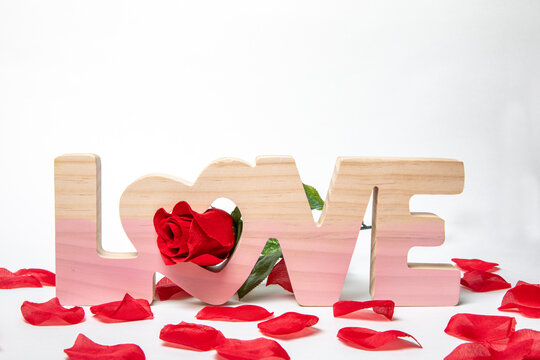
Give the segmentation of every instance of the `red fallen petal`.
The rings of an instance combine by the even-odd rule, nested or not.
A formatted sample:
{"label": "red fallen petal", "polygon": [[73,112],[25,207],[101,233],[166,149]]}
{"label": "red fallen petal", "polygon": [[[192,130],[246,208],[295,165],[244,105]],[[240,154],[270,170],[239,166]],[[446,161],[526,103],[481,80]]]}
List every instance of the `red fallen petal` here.
{"label": "red fallen petal", "polygon": [[29,268],[31,269],[21,269],[16,272],[15,271],[15,275],[30,275],[36,278],[40,281],[42,285],[51,286],[55,286],[56,282],[55,281],[55,274],[47,270],[34,268]]}
{"label": "red fallen petal", "polygon": [[5,268],[0,268],[0,278],[12,276],[14,276],[14,273],[13,273],[7,269]]}
{"label": "red fallen petal", "polygon": [[540,309],[529,308],[522,305],[513,303],[509,303],[504,306],[499,307],[498,310],[503,311],[516,311],[527,317],[534,318],[540,318]]}
{"label": "red fallen petal", "polygon": [[528,317],[540,318],[540,284],[529,284],[520,280],[514,288],[507,291],[503,298],[501,306],[498,310],[505,311],[517,311]]}
{"label": "red fallen petal", "polygon": [[14,273],[4,268],[0,268],[0,289],[8,289],[26,287],[41,287],[45,285],[55,286],[55,274],[49,271],[41,269],[21,269]]}
{"label": "red fallen petal", "polygon": [[266,335],[285,335],[301,331],[305,328],[315,325],[319,320],[318,316],[302,314],[294,312],[287,312],[280,316],[260,323],[257,326],[262,333]]}
{"label": "red fallen petal", "polygon": [[123,344],[111,346],[100,345],[92,341],[82,334],[79,334],[74,345],[70,348],[64,350],[70,360],[145,360],[145,356],[143,351],[138,345],[132,344]]}
{"label": "red fallen petal", "polygon": [[150,309],[150,305],[147,300],[141,299],[135,299],[128,294],[127,293],[122,301],[117,301],[94,306],[90,307],[90,311],[97,316],[103,316],[110,319],[125,321],[133,321],[153,318],[153,314]]}
{"label": "red fallen petal", "polygon": [[339,339],[347,341],[366,349],[376,349],[398,338],[405,337],[410,337],[417,343],[419,347],[422,347],[418,341],[412,336],[404,332],[396,330],[391,330],[380,332],[371,329],[358,327],[347,327],[339,330],[337,336]]}
{"label": "red fallen petal", "polygon": [[242,305],[237,307],[215,306],[206,306],[197,313],[196,318],[200,320],[230,321],[232,322],[237,321],[258,321],[263,320],[273,315],[273,312],[269,312],[262,307],[254,305]]}
{"label": "red fallen petal", "polygon": [[511,344],[530,344],[529,352],[526,355],[525,359],[540,359],[540,331],[536,331],[531,329],[522,329],[513,333],[510,337],[508,343]]}
{"label": "red fallen petal", "polygon": [[382,315],[391,320],[393,316],[395,304],[392,300],[373,300],[371,301],[339,301],[333,304],[333,309],[334,317],[338,317],[349,314],[356,311],[363,309],[369,308],[373,308],[374,312]]}
{"label": "red fallen petal", "polygon": [[225,359],[236,360],[248,360],[271,359],[280,359],[289,360],[290,358],[286,351],[276,341],[264,338],[256,338],[258,339],[249,340],[227,339],[220,345],[216,349],[217,353]]}
{"label": "red fallen petal", "polygon": [[461,313],[451,317],[445,330],[446,333],[461,339],[477,342],[487,341],[487,342],[499,340],[507,338],[515,331],[516,321],[513,317],[481,315]]}
{"label": "red fallen petal", "polygon": [[192,349],[204,351],[213,350],[226,339],[221,332],[209,326],[190,323],[182,322],[176,325],[169,324],[163,327],[160,333],[160,339],[169,342],[182,345]]}
{"label": "red fallen petal", "polygon": [[495,267],[499,265],[498,263],[488,262],[482,260],[476,259],[467,259],[453,258],[452,261],[462,270],[466,272],[475,270],[486,271],[494,271]]}
{"label": "red fallen petal", "polygon": [[540,284],[533,284],[525,282],[526,281],[519,280],[516,284],[516,286],[521,285],[532,285],[538,287],[540,287]]}
{"label": "red fallen petal", "polygon": [[513,343],[509,343],[500,349],[495,348],[492,343],[489,346],[489,350],[492,356],[491,360],[492,359],[501,360],[516,360],[531,359],[528,355],[531,351],[533,340],[529,339],[527,340]]}
{"label": "red fallen petal", "polygon": [[540,352],[534,353],[533,348],[534,338],[535,334],[529,333],[534,330],[524,329],[526,330],[520,330],[514,333],[508,338],[501,341],[488,343],[468,343],[459,345],[452,353],[447,356],[444,360],[511,360],[534,359],[540,358]]}
{"label": "red fallen petal", "polygon": [[29,275],[11,275],[5,276],[0,277],[0,289],[10,289],[28,287],[42,287],[41,282],[36,277]]}
{"label": "red fallen petal", "polygon": [[191,296],[181,288],[169,279],[167,277],[163,277],[156,285],[155,292],[159,299],[159,300],[164,301],[169,299],[174,296],[177,297],[187,297]]}
{"label": "red fallen petal", "polygon": [[511,284],[505,281],[501,276],[491,273],[483,271],[475,270],[474,271],[466,272],[461,279],[461,284],[472,290],[476,292],[484,292],[510,288]]}
{"label": "red fallen petal", "polygon": [[293,293],[292,285],[290,280],[284,259],[281,259],[274,267],[271,272],[268,276],[267,280],[266,285],[267,286],[275,284],[280,286],[287,291]]}
{"label": "red fallen petal", "polygon": [[458,346],[448,355],[443,360],[492,360],[492,356],[491,353],[486,345],[479,343],[465,343]]}
{"label": "red fallen petal", "polygon": [[67,325],[79,323],[83,321],[85,314],[83,308],[78,306],[68,309],[61,306],[57,297],[54,298],[44,303],[35,303],[27,301],[23,302],[21,309],[22,315],[27,322],[33,325]]}

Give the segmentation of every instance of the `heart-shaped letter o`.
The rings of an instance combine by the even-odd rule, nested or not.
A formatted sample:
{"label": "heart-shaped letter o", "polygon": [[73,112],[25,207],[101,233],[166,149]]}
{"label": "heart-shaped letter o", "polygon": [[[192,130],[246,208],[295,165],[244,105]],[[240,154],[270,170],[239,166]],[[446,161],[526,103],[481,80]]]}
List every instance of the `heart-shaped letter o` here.
{"label": "heart-shaped letter o", "polygon": [[[393,299],[398,305],[456,305],[459,295],[459,272],[454,269],[438,269],[406,264],[408,250],[414,246],[438,246],[444,241],[444,221],[431,214],[411,214],[408,207],[410,197],[415,194],[455,194],[463,191],[463,163],[454,160],[434,159],[385,159],[350,157],[338,158],[324,209],[318,224],[314,222],[294,160],[290,157],[280,156],[258,157],[254,166],[238,160],[222,159],[210,164],[193,184],[167,176],[150,175],[140,178],[126,188],[120,202],[120,215],[124,230],[137,250],[137,254],[106,253],[101,247],[99,195],[100,181],[99,157],[93,155],[64,155],[55,160],[57,293],[63,304],[86,305],[121,299],[126,291],[135,297],[152,300],[155,271],[162,273],[192,295],[209,304],[222,304],[232,297],[249,275],[269,237],[279,238],[296,299],[300,305],[330,306],[339,298],[366,208],[374,187],[375,193],[372,242],[371,287],[373,297]],[[195,211],[203,213],[216,198],[230,198],[241,209],[244,225],[241,238],[234,253],[221,271],[214,272],[192,263],[164,265],[157,247],[153,216],[160,207],[170,211],[178,201],[187,201]]]}

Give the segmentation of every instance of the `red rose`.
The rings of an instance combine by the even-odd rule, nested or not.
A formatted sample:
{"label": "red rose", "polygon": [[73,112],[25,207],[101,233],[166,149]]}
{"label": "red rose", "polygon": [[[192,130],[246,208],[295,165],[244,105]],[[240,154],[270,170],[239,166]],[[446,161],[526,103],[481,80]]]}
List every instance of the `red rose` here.
{"label": "red rose", "polygon": [[202,214],[193,211],[187,202],[183,201],[177,203],[170,214],[162,208],[157,211],[153,219],[155,229],[157,233],[157,244],[166,265],[170,265],[181,262],[192,262],[201,266],[215,265],[226,259],[235,244],[235,238],[233,228],[233,221],[231,215],[222,210],[213,208],[209,209]]}

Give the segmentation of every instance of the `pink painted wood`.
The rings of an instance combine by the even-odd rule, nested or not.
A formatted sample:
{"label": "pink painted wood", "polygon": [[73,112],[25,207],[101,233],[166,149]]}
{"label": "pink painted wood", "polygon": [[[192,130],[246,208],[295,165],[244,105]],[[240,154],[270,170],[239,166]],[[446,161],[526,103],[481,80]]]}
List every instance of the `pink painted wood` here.
{"label": "pink painted wood", "polygon": [[[314,223],[294,160],[289,157],[258,157],[255,167],[239,160],[224,159],[216,161],[206,168],[194,184],[166,176],[146,176],[129,185],[120,199],[120,214],[123,227],[137,250],[137,254],[110,254],[101,250],[99,223],[99,158],[94,155],[65,155],[55,160],[56,193],[57,295],[64,304],[91,304],[120,299],[126,291],[136,297],[152,300],[154,272],[161,272],[194,296],[210,304],[222,304],[232,297],[248,276],[268,238],[279,238],[286,259],[295,296],[300,305],[330,306],[339,298],[364,214],[374,185],[379,191],[376,214],[378,218],[373,234],[372,281],[375,297],[383,296],[396,300],[397,305],[449,305],[457,303],[455,296],[459,291],[459,273],[455,270],[418,270],[407,267],[407,253],[411,246],[437,246],[444,238],[441,219],[411,215],[408,211],[408,199],[415,193],[455,194],[460,192],[463,184],[463,164],[453,160],[339,158],[336,167],[322,216],[318,224]],[[157,249],[152,219],[156,210],[162,207],[169,211],[178,201],[185,200],[198,212],[203,212],[216,198],[228,197],[242,210],[244,228],[241,240],[226,266],[220,272],[214,272],[191,263],[183,263],[170,266],[164,265]],[[396,205],[407,212],[384,211]]]}

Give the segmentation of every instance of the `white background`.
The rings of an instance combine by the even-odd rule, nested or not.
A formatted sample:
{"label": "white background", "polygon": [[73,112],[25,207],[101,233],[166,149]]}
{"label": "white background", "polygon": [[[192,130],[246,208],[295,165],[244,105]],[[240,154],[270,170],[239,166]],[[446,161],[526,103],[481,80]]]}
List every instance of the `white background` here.
{"label": "white background", "polygon": [[[540,1],[160,1],[0,1],[0,266],[14,270],[24,267],[54,268],[54,212],[53,159],[62,153],[91,152],[101,155],[103,174],[103,221],[105,249],[118,250],[130,247],[118,220],[118,200],[124,188],[141,175],[154,172],[167,173],[193,181],[205,166],[219,157],[231,156],[253,162],[256,155],[286,154],[295,157],[303,181],[326,193],[337,155],[447,157],[465,162],[466,182],[463,194],[455,196],[417,196],[410,202],[413,210],[435,212],[446,220],[447,243],[440,248],[411,250],[412,260],[448,262],[451,257],[477,257],[501,263],[501,275],[514,284],[518,279],[539,283],[540,236]],[[53,289],[20,289],[1,292],[0,357],[58,359],[80,331],[101,343],[137,342],[151,359],[184,356],[199,359],[214,359],[213,353],[195,353],[162,347],[156,335],[164,324],[190,320],[200,305],[194,301],[155,303],[156,320],[131,324],[101,324],[90,318],[83,324],[62,328],[37,328],[24,323],[17,308],[24,300],[45,301],[54,295]],[[441,332],[451,314],[464,311],[494,313],[503,293],[474,294],[463,291],[460,307],[439,309],[398,309],[396,323],[355,323],[332,319],[330,309],[302,309],[279,289],[260,289],[246,301],[276,307],[272,310],[310,312],[321,315],[320,332],[308,338],[281,343],[293,358],[326,358],[337,352],[342,359],[357,356],[388,358],[388,353],[368,353],[346,347],[334,338],[339,327],[364,326],[379,329],[397,328],[415,334],[425,348],[391,352],[392,358],[440,359],[460,342]],[[342,298],[367,298],[369,234],[361,234]],[[228,336],[247,338],[258,336],[254,325],[216,324]],[[540,328],[537,321],[518,316],[518,327]],[[28,335],[38,342],[33,346],[22,345]]]}

